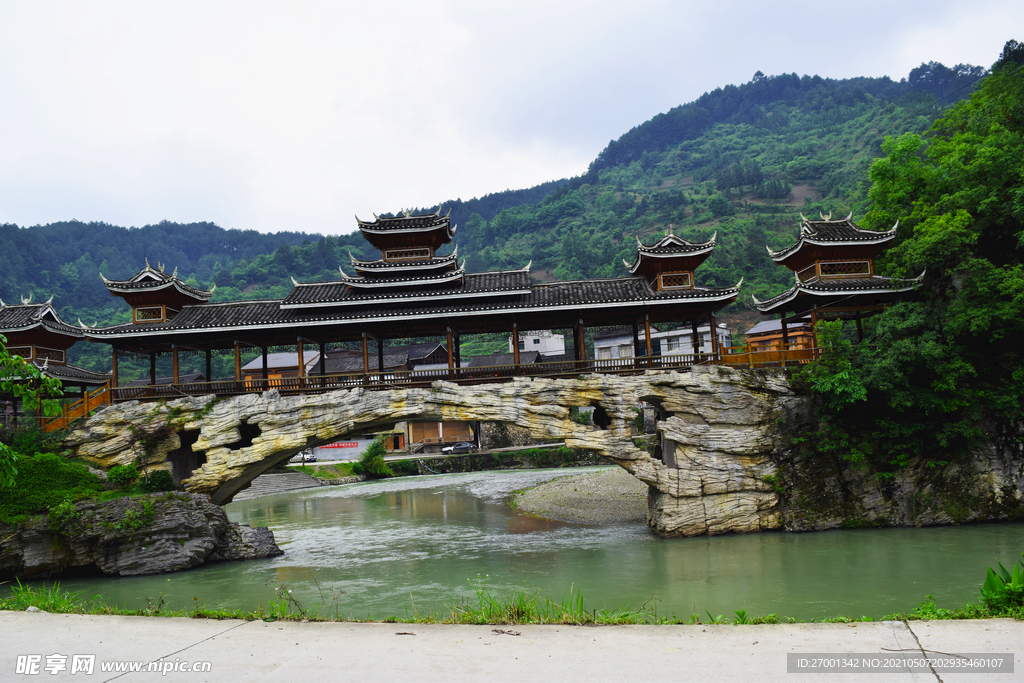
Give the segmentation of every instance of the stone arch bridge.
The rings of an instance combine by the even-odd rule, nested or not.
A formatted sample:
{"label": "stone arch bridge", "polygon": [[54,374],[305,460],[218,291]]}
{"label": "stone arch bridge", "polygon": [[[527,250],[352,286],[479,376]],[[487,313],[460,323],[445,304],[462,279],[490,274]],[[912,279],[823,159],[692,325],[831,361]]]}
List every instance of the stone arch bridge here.
{"label": "stone arch bridge", "polygon": [[[688,372],[648,371],[641,375],[582,375],[575,379],[516,378],[507,383],[464,386],[439,380],[427,388],[399,388],[383,391],[357,387],[327,393],[283,396],[275,390],[227,398],[189,397],[158,403],[127,402],[108,407],[79,425],[67,438],[75,454],[102,468],[144,460],[149,466],[167,469],[191,492],[207,494],[213,503],[226,504],[256,477],[305,449],[398,421],[416,420],[505,422],[524,427],[538,440],[564,439],[568,446],[597,451],[649,485],[648,525],[665,536],[754,531],[781,527],[780,502],[772,484],[776,423],[797,402],[782,372],[699,365]],[[635,445],[629,428],[640,400],[656,404],[661,445],[658,460]],[[568,419],[571,407],[594,406],[597,425],[580,425]]]}

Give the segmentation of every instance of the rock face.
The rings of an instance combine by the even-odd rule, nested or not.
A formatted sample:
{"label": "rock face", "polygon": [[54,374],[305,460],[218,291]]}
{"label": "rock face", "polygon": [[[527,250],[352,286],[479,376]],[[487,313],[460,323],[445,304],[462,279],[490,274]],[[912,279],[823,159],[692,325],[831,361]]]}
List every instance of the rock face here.
{"label": "rock face", "polygon": [[87,502],[76,505],[75,513],[58,524],[43,516],[12,527],[0,527],[0,578],[49,576],[71,572],[126,576],[161,573],[185,569],[216,561],[265,558],[282,555],[268,528],[253,528],[228,522],[224,509],[209,502],[205,496],[179,493],[159,493],[136,498],[123,498],[105,502]]}
{"label": "rock face", "polygon": [[[648,485],[648,524],[662,536],[693,535],[778,529],[807,530],[862,523],[916,524],[1011,518],[1022,513],[1023,484],[1021,451],[994,451],[940,472],[912,467],[882,488],[873,473],[861,472],[793,446],[793,436],[805,434],[815,426],[807,401],[795,393],[782,372],[698,366],[686,373],[655,371],[633,376],[583,375],[576,379],[517,378],[504,384],[464,386],[438,381],[430,387],[374,391],[358,388],[314,395],[282,396],[276,391],[217,400],[212,397],[186,398],[168,403],[125,403],[102,410],[68,437],[77,454],[103,468],[143,459],[151,467],[165,467],[192,492],[207,494],[213,503],[225,504],[257,476],[304,449],[405,420],[482,421],[514,425],[537,441],[565,440],[567,446],[592,451],[611,460]],[[631,429],[640,400],[655,405],[659,438],[653,455],[635,444]],[[594,406],[593,425],[581,425],[569,420],[570,408]],[[965,486],[971,493],[949,497]]]}

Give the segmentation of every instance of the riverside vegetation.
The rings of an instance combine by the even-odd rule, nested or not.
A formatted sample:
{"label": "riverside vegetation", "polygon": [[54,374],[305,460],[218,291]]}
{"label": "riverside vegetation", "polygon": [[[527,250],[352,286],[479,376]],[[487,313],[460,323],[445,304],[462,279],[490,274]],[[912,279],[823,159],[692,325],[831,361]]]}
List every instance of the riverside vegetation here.
{"label": "riverside vegetation", "polygon": [[[447,613],[420,614],[404,617],[392,616],[379,620],[385,622],[513,625],[522,624],[608,625],[623,624],[770,624],[797,623],[795,619],[774,614],[756,616],[743,609],[734,610],[732,615],[693,614],[686,618],[658,614],[656,598],[652,598],[638,609],[626,604],[610,610],[587,609],[581,590],[574,589],[556,601],[524,588],[507,595],[495,595],[487,585],[487,576],[470,582],[476,602],[462,601],[451,604]],[[0,609],[22,611],[32,607],[53,613],[187,617],[208,619],[350,621],[340,617],[340,594],[329,591],[327,596],[317,583],[321,601],[306,608],[284,584],[277,587],[277,598],[253,611],[204,609],[197,601],[193,610],[164,610],[162,598],[147,599],[147,608],[131,610],[108,605],[97,597],[90,600],[61,589],[59,583],[36,586],[17,582],[5,597],[0,598]],[[980,601],[951,609],[938,607],[930,595],[912,610],[884,615],[879,620],[932,620],[1010,618],[1024,621],[1024,564],[1018,562],[1011,571],[998,563],[999,573],[989,568],[979,592]],[[840,615],[812,621],[846,623],[875,621],[870,616],[852,617]]]}

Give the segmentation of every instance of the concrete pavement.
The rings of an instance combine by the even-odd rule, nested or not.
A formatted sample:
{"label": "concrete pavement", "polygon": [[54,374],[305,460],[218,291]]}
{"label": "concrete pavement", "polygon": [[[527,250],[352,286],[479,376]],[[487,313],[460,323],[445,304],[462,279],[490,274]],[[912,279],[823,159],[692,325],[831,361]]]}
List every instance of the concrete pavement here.
{"label": "concrete pavement", "polygon": [[[990,683],[1024,679],[1024,621],[1001,620],[738,626],[451,626],[447,625],[217,621],[181,618],[97,616],[0,611],[0,681],[157,681],[300,681],[475,682],[555,681],[559,683],[621,681],[815,681],[819,680],[928,681]],[[839,674],[787,673],[787,653],[873,653],[884,658],[904,649],[920,656],[922,649],[944,653],[1014,653],[1014,674],[938,673]],[[209,661],[209,672],[123,673],[100,671],[105,663],[159,661],[164,668]],[[93,673],[70,673],[74,655],[95,655]],[[33,668],[28,656],[38,655],[38,673],[18,673],[20,654],[22,671]],[[46,671],[48,662],[59,669],[62,659],[47,660],[49,655],[63,655],[66,670]]]}

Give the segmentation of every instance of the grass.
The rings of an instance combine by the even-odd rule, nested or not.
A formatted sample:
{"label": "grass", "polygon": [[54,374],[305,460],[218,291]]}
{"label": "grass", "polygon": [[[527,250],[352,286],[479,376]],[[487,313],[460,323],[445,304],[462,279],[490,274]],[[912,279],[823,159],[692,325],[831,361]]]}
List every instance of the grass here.
{"label": "grass", "polygon": [[352,468],[353,462],[341,462],[328,465],[303,465],[295,467],[289,467],[286,471],[300,472],[317,478],[326,479],[334,479],[355,476]]}
{"label": "grass", "polygon": [[[327,595],[317,586],[321,601],[305,608],[283,584],[277,588],[277,598],[254,611],[203,608],[196,597],[192,610],[165,610],[163,598],[148,599],[146,608],[130,609],[107,605],[98,596],[86,601],[79,593],[62,590],[59,583],[26,586],[17,581],[5,597],[0,597],[0,609],[18,611],[33,607],[47,612],[104,615],[159,616],[218,619],[313,621],[381,621],[391,623],[491,624],[498,625],[544,624],[557,625],[611,625],[634,624],[660,625],[683,624],[725,624],[732,625],[797,623],[796,619],[775,614],[752,616],[746,609],[735,610],[732,616],[715,616],[705,611],[706,618],[696,614],[684,619],[673,615],[659,615],[653,598],[636,610],[627,604],[611,610],[587,609],[581,590],[572,589],[556,601],[524,588],[504,596],[495,595],[488,586],[485,577],[472,583],[476,602],[462,601],[449,606],[447,613],[418,614],[405,617],[391,616],[378,620],[369,615],[364,619],[343,618],[339,607],[341,591],[334,591]],[[937,608],[933,596],[927,596],[925,601],[909,612],[899,612],[880,617],[879,621],[944,620],[999,618],[1024,619],[1024,608],[993,609],[981,604],[970,604],[954,609]],[[876,620],[866,616],[855,618],[840,616],[810,620],[819,623],[871,622]]]}

